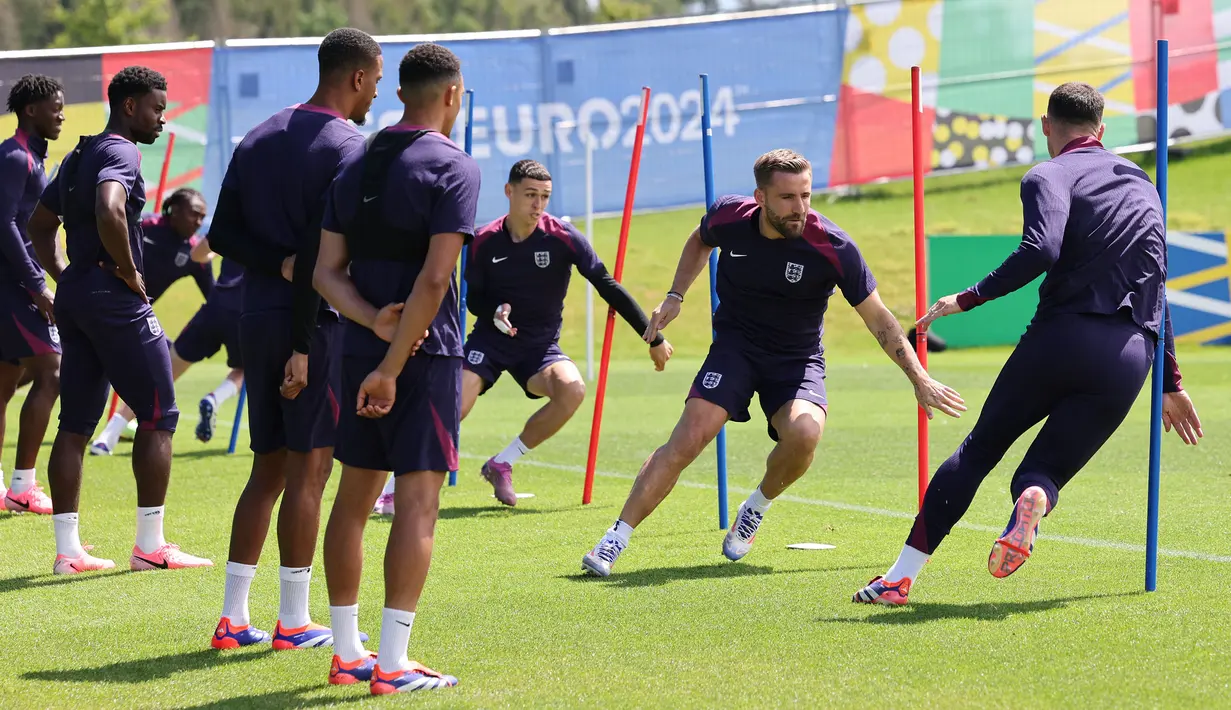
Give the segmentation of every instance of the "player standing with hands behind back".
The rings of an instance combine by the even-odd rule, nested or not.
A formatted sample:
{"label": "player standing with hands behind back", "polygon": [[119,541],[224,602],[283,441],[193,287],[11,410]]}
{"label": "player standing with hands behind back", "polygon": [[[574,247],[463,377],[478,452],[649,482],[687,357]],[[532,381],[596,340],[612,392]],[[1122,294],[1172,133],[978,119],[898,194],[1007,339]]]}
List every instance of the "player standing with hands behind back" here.
{"label": "player standing with hands behind back", "polygon": [[[400,62],[398,95],[405,107],[401,120],[370,138],[361,159],[347,165],[329,191],[315,281],[321,292],[346,318],[341,347],[341,406],[336,457],[343,465],[342,478],[326,530],[324,552],[335,645],[329,683],[346,684],[369,680],[372,695],[456,686],[457,681],[407,659],[409,638],[430,563],[441,488],[447,471],[456,467],[460,423],[462,346],[455,267],[465,242],[472,238],[481,176],[476,162],[449,139],[461,104],[463,81],[459,59],[447,49],[431,43],[416,45]],[[364,525],[382,488],[386,470],[397,476],[396,507],[384,558],[385,596],[378,658],[363,648],[357,622]]]}
{"label": "player standing with hands behind back", "polygon": [[339,325],[336,313],[323,301],[312,285],[326,192],[348,158],[362,150],[363,137],[349,121],[364,123],[384,70],[380,44],[359,29],[341,28],[328,33],[318,49],[318,85],[308,101],[280,111],[252,129],[236,148],[224,178],[208,240],[214,251],[245,266],[240,343],[247,384],[253,461],[250,477],[236,505],[231,534],[222,616],[210,642],[214,648],[233,648],[268,641],[271,635],[250,625],[248,596],[275,504],[280,496],[277,532],[280,561],[280,606],[271,644],[277,650],[329,646],[333,639],[328,628],[311,622],[309,607],[311,568],[317,542],[322,494],[330,473],[339,405],[330,384],[331,352]]}

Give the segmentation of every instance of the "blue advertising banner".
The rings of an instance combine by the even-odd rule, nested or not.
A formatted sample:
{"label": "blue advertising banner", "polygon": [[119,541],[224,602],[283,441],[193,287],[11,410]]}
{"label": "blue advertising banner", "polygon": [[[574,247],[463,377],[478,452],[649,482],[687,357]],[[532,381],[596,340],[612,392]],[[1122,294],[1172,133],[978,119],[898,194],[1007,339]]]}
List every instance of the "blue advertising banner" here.
{"label": "blue advertising banner", "polygon": [[[651,87],[651,102],[636,202],[639,209],[703,203],[699,74],[710,73],[716,182],[718,193],[751,193],[754,158],[773,148],[790,147],[812,159],[816,186],[823,187],[828,180],[842,70],[841,46],[847,10],[832,11],[622,30],[582,28],[508,38],[440,41],[461,58],[466,86],[475,91],[474,154],[482,169],[484,186],[479,209],[480,223],[498,217],[508,208],[501,189],[511,165],[524,157],[545,163],[554,176],[553,212],[562,215],[583,215],[586,140],[594,140],[594,200],[596,212],[617,212],[622,208],[642,85]],[[316,84],[316,42],[289,46],[246,46],[239,42],[215,49],[204,191],[212,203],[234,147],[246,132],[275,111],[309,98]],[[384,78],[363,133],[395,123],[402,113],[396,94],[397,62],[414,43],[386,43]]]}

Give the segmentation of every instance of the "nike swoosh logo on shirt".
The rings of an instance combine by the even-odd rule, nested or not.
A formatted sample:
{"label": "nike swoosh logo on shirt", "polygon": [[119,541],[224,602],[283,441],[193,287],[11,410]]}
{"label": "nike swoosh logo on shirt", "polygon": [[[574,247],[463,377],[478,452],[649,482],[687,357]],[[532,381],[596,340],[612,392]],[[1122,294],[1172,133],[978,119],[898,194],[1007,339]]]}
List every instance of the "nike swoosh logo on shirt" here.
{"label": "nike swoosh logo on shirt", "polygon": [[367,203],[376,199],[377,199],[378,196],[373,196],[369,197],[364,197],[363,200],[364,203]]}
{"label": "nike swoosh logo on shirt", "polygon": [[501,258],[494,258],[492,259],[492,263],[499,263],[505,260],[510,257],[503,257]]}
{"label": "nike swoosh logo on shirt", "polygon": [[738,258],[748,256],[745,254],[738,254],[733,252],[729,252],[729,255],[733,257],[734,258]]}
{"label": "nike swoosh logo on shirt", "polygon": [[168,569],[168,564],[165,560],[160,563],[156,563],[153,561],[134,555],[135,559],[137,559],[158,568],[164,569]]}

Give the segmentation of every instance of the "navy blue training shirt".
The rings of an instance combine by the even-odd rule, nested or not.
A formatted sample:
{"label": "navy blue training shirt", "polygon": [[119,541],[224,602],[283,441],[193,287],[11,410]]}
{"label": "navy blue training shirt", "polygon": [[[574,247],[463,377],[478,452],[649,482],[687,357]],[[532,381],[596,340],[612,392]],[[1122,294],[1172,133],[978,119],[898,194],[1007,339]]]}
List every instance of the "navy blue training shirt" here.
{"label": "navy blue training shirt", "polygon": [[[285,256],[297,254],[311,238],[319,238],[326,192],[348,157],[362,149],[363,137],[342,115],[318,106],[299,104],[278,112],[249,131],[235,150],[221,186],[240,195],[245,233],[241,238],[261,241],[264,248],[278,250]],[[292,308],[292,283],[275,274],[249,269],[243,291],[243,310],[247,312]]]}
{"label": "navy blue training shirt", "polygon": [[156,301],[180,278],[192,276],[204,298],[208,298],[214,286],[214,275],[210,265],[192,261],[191,252],[196,242],[195,238],[186,240],[173,229],[169,220],[162,216],[147,217],[142,223],[145,268],[143,273],[146,292],[151,302]]}
{"label": "navy blue training shirt", "polygon": [[[477,162],[447,137],[431,130],[408,147],[393,161],[383,188],[382,201],[384,218],[391,227],[411,233],[426,245],[434,235],[452,233],[473,237],[480,186],[480,172]],[[410,262],[351,258],[350,277],[362,297],[378,308],[408,299],[423,265],[422,261]],[[332,232],[346,234],[355,222],[361,200],[363,164],[361,151],[343,169],[328,194],[323,227]],[[458,292],[455,272],[420,352],[436,355],[462,357],[462,340],[458,307]],[[344,355],[384,356],[389,346],[368,328],[346,321],[342,349]],[[416,127],[397,125],[384,129],[388,131],[422,130]]]}
{"label": "navy blue training shirt", "polygon": [[517,340],[529,342],[553,342],[561,332],[563,309],[573,267],[589,281],[596,282],[606,275],[606,270],[587,239],[573,225],[543,213],[532,235],[516,243],[506,226],[506,216],[481,227],[469,248],[466,277],[468,289],[467,304],[476,316],[475,330],[498,332],[492,320],[496,308],[506,303],[511,307],[510,320],[517,328]]}
{"label": "navy blue training shirt", "polygon": [[1139,327],[1167,340],[1167,391],[1178,390],[1180,378],[1170,331],[1170,321],[1163,308],[1167,270],[1165,229],[1160,198],[1147,173],[1131,162],[1108,151],[1092,136],[1071,141],[1056,157],[1034,167],[1022,178],[1023,242],[997,269],[958,297],[958,305],[967,310],[1021,288],[1045,272],[1034,322],[1061,314],[1081,313],[1110,315],[1124,309]]}
{"label": "navy blue training shirt", "polygon": [[41,293],[45,287],[44,272],[26,232],[28,222],[46,186],[47,180],[44,170],[44,163],[47,152],[47,140],[18,129],[14,136],[0,143],[0,281],[19,283],[32,293]]}
{"label": "navy blue training shirt", "polygon": [[[137,270],[144,275],[142,224],[142,212],[146,199],[144,182],[140,172],[141,154],[134,142],[113,133],[102,133],[89,139],[81,154],[74,182],[61,191],[61,181],[66,179],[64,164],[44,191],[40,201],[50,210],[64,219],[66,248],[69,263],[62,278],[62,282],[86,277],[99,263],[114,264],[114,260],[102,245],[97,226],[95,211],[96,189],[105,182],[114,181],[122,185],[127,192],[126,211],[130,251]],[[65,214],[71,207],[62,202],[66,195],[74,214]]]}
{"label": "navy blue training shirt", "polygon": [[835,224],[814,210],[809,210],[801,238],[770,239],[761,233],[759,223],[761,209],[752,197],[725,196],[717,200],[700,222],[700,238],[705,245],[721,249],[717,280],[720,305],[714,319],[715,341],[741,340],[750,348],[777,355],[812,355],[822,352],[823,319],[831,296],[837,287],[851,306],[859,306],[876,288],[876,280],[854,241]]}

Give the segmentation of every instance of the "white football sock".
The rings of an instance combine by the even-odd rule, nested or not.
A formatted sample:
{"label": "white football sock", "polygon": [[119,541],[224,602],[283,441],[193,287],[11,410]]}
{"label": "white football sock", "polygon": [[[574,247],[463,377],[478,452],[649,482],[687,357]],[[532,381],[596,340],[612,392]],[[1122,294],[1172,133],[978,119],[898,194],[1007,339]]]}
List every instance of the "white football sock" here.
{"label": "white football sock", "polygon": [[165,511],[165,505],[155,507],[137,507],[137,520],[136,547],[144,553],[153,553],[166,544],[163,532],[163,523]]}
{"label": "white football sock", "polygon": [[121,434],[128,425],[128,420],[124,419],[121,415],[117,413],[111,417],[97,441],[105,443],[109,448],[114,449],[118,442]]}
{"label": "white football sock", "polygon": [[278,620],[284,629],[295,629],[308,625],[311,621],[309,611],[309,590],[312,567],[301,568],[279,567],[280,581],[280,608]]}
{"label": "white football sock", "polygon": [[57,514],[52,516],[56,542],[57,554],[72,558],[78,558],[85,554],[79,536],[79,517],[77,512]]}
{"label": "white football sock", "polygon": [[333,644],[334,652],[343,662],[350,663],[368,656],[362,644],[358,624],[358,604],[347,606],[330,606],[331,629],[334,639]]}
{"label": "white football sock", "polygon": [[494,457],[495,463],[508,464],[514,464],[521,456],[530,451],[530,448],[526,446],[518,436],[501,452]]}
{"label": "white football sock", "polygon": [[35,483],[35,469],[14,469],[9,489],[16,495],[24,493],[34,487]]}
{"label": "white football sock", "polygon": [[634,529],[622,520],[617,520],[615,524],[607,531],[606,535],[614,538],[618,540],[625,546],[628,546],[630,537]]}
{"label": "white football sock", "polygon": [[763,515],[769,508],[773,501],[764,497],[759,486],[750,494],[746,502],[747,507]]}
{"label": "white football sock", "polygon": [[381,635],[377,661],[381,671],[387,673],[392,671],[409,669],[408,648],[409,640],[416,612],[385,608],[382,611],[382,620]]}
{"label": "white football sock", "polygon": [[250,623],[249,608],[248,604],[250,587],[256,572],[257,566],[228,561],[226,568],[226,580],[222,616],[230,619],[233,626],[245,626]]}
{"label": "white football sock", "polygon": [[930,556],[906,544],[897,560],[884,576],[885,580],[889,582],[897,582],[904,578],[909,578],[914,581],[928,560]]}
{"label": "white football sock", "polygon": [[234,382],[229,379],[225,379],[209,396],[213,397],[216,405],[220,405],[228,399],[238,393],[238,389]]}
{"label": "white football sock", "polygon": [[392,475],[389,475],[388,479],[382,491],[382,495],[388,494],[389,495],[393,495],[395,491],[395,486],[396,476]]}

